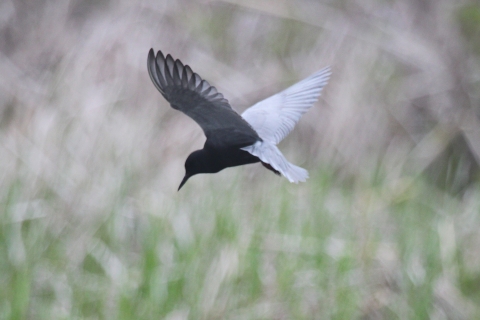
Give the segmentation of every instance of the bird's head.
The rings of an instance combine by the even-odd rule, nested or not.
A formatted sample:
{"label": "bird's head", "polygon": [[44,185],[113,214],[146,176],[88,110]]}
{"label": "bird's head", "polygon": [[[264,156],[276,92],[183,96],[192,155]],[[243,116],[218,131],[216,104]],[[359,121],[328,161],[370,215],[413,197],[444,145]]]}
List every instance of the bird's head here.
{"label": "bird's head", "polygon": [[191,153],[188,157],[185,162],[185,175],[178,189],[179,191],[185,183],[186,183],[188,179],[194,175],[201,173],[209,173],[208,164],[206,167],[206,155],[204,150],[198,150]]}

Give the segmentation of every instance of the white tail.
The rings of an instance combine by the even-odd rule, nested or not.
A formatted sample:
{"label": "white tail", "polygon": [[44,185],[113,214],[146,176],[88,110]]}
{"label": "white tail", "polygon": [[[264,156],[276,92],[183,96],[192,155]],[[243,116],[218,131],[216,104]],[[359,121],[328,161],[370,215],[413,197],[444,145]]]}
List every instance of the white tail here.
{"label": "white tail", "polygon": [[304,182],[308,177],[308,171],[302,168],[292,164],[288,162],[279,149],[272,143],[265,141],[259,141],[254,144],[250,146],[241,149],[244,150],[259,158],[262,161],[271,165],[275,169],[288,179],[292,183]]}

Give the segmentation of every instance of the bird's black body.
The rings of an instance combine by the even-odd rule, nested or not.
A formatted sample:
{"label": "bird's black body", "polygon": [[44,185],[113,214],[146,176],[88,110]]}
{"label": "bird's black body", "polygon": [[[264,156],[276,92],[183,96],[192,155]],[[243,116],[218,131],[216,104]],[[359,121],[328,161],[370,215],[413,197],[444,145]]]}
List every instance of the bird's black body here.
{"label": "bird's black body", "polygon": [[194,174],[205,173],[216,173],[226,168],[231,167],[260,162],[260,159],[243,150],[235,148],[219,149],[206,148],[195,151],[190,154],[185,163],[186,171]]}
{"label": "bird's black body", "polygon": [[[226,168],[231,167],[260,162],[260,159],[246,151],[239,148],[241,147],[250,145],[253,143],[237,146],[229,146],[225,144],[225,141],[217,141],[217,137],[216,134],[213,138],[207,139],[203,149],[192,152],[188,157],[185,163],[186,174],[178,189],[180,189],[187,180],[190,177],[196,174],[205,173],[216,173]],[[229,136],[228,132],[223,133]]]}
{"label": "bird's black body", "polygon": [[194,73],[188,65],[184,65],[178,60],[174,61],[170,55],[164,57],[160,50],[155,58],[154,51],[150,50],[147,63],[149,74],[154,84],[174,109],[181,111],[197,122],[202,128],[207,138],[203,149],[195,151],[189,155],[185,163],[186,174],[181,183],[179,189],[191,176],[201,173],[216,173],[226,168],[259,162],[259,158],[241,149],[254,144],[261,139],[253,128],[237,113],[231,107],[222,94],[217,92],[216,88],[210,85],[206,80],[202,80],[198,74]]}

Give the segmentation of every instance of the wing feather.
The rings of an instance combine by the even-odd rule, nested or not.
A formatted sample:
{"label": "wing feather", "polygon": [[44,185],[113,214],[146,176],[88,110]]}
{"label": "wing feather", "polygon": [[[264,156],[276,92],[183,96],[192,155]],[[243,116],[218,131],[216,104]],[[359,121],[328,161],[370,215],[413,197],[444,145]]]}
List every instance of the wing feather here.
{"label": "wing feather", "polygon": [[[174,84],[177,86],[182,86],[182,82],[181,78],[180,71],[179,72],[180,67],[178,63],[175,63],[173,71],[173,76]],[[183,67],[182,70],[183,72]]]}
{"label": "wing feather", "polygon": [[257,132],[262,139],[277,144],[287,136],[291,132],[302,115],[310,109],[317,100],[321,93],[322,88],[327,84],[331,74],[330,68],[326,67],[307,78],[295,84],[283,91],[259,102],[244,112],[242,116]]}
{"label": "wing feather", "polygon": [[[208,140],[211,140],[209,145],[216,145],[219,147],[243,147],[253,144],[257,141],[261,140],[255,130],[237,113],[232,109],[229,103],[217,89],[210,85],[208,81],[202,79],[198,74],[194,73],[188,65],[184,65],[180,60],[176,60],[169,54],[165,57],[160,50],[155,57],[153,49],[151,49],[148,55],[147,66],[150,77],[155,86],[170,104],[173,108],[181,111],[198,123],[203,130]],[[233,134],[226,134],[229,132]]]}
{"label": "wing feather", "polygon": [[189,79],[191,75],[190,76],[187,70],[188,70],[187,68],[183,68],[182,76],[181,77],[182,83],[182,87],[184,88],[188,88]]}

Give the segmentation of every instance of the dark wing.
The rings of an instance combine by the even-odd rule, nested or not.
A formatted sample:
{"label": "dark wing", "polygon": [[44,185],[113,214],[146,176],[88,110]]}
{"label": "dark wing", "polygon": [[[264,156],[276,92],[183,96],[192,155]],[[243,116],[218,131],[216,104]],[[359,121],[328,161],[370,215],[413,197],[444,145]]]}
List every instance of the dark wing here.
{"label": "dark wing", "polygon": [[228,102],[221,93],[217,92],[216,88],[204,80],[187,65],[184,66],[180,60],[174,60],[169,53],[165,58],[160,50],[155,57],[153,49],[151,49],[148,55],[147,66],[150,77],[155,86],[174,109],[180,110],[199,124],[206,136],[212,146],[221,147],[236,147],[241,148],[252,144],[259,140],[261,140],[256,132],[241,116],[232,109]]}

